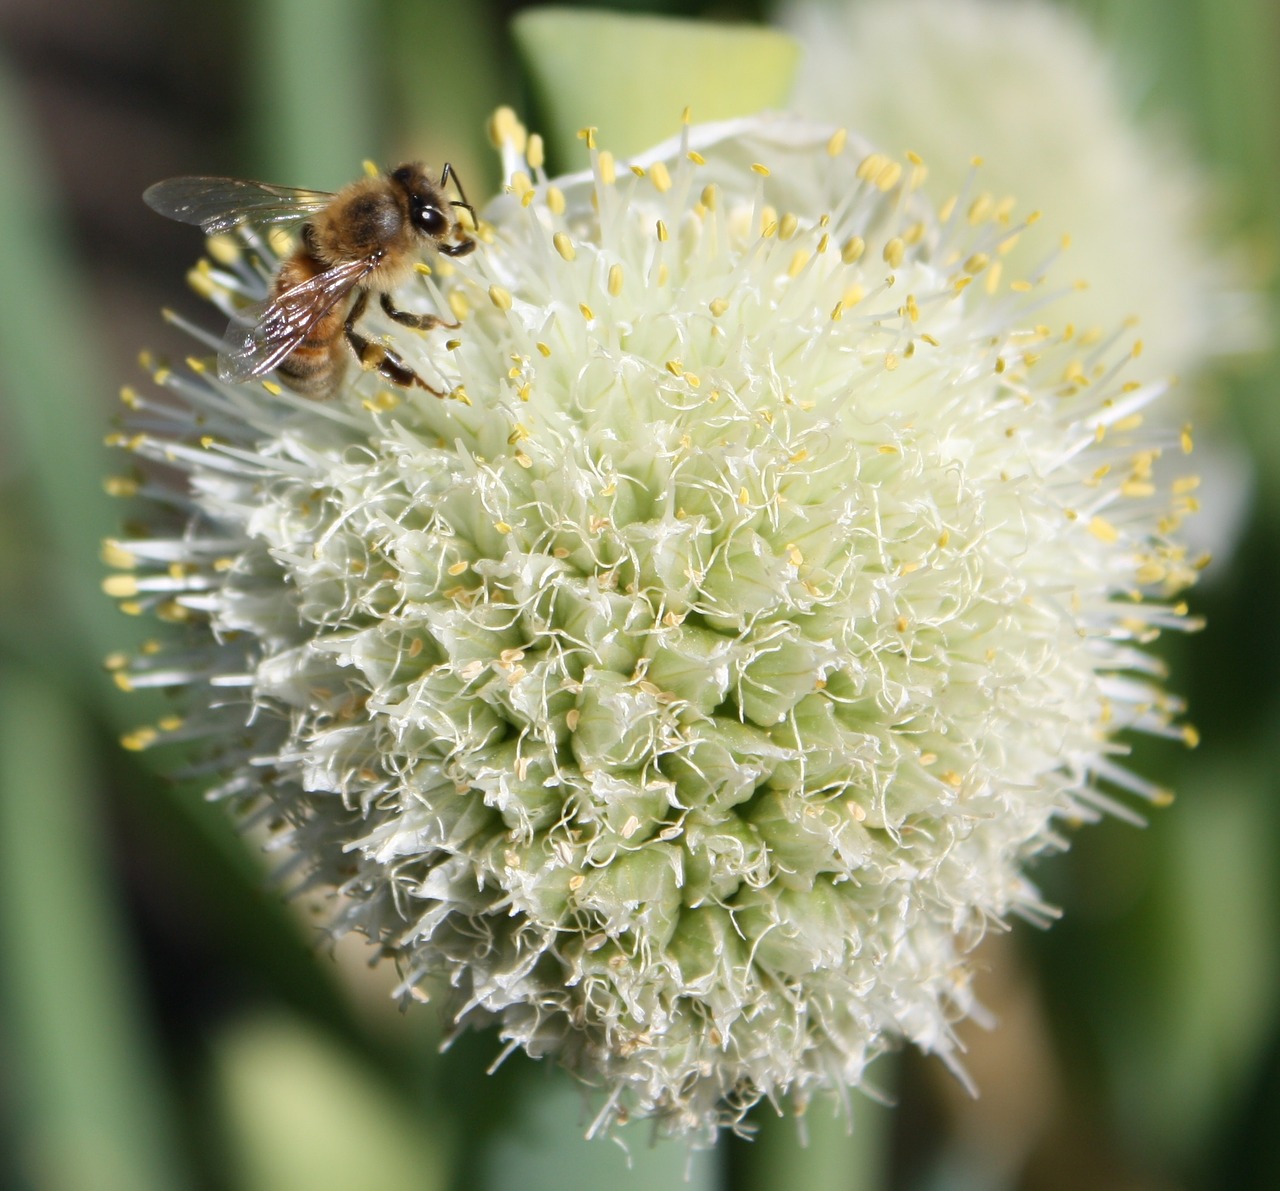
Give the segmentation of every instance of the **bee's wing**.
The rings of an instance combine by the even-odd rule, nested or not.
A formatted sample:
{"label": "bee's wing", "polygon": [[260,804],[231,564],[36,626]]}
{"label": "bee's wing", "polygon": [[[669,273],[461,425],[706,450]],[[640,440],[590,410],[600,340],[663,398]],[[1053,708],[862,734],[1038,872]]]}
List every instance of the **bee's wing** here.
{"label": "bee's wing", "polygon": [[177,177],[153,184],[143,194],[144,201],[160,214],[178,221],[198,225],[209,235],[228,232],[242,222],[263,225],[298,221],[324,208],[334,196],[326,192],[290,188],[252,181],[221,177]]}
{"label": "bee's wing", "polygon": [[238,383],[264,376],[285,360],[306,338],[315,325],[377,265],[378,257],[364,257],[334,266],[280,293],[270,300],[244,311],[228,328],[219,357],[219,376],[223,381]]}

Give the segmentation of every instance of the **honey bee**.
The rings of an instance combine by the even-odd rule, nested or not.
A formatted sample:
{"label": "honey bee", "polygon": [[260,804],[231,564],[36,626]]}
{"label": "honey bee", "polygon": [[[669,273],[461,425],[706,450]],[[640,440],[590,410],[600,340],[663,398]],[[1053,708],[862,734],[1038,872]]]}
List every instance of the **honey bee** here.
{"label": "honey bee", "polygon": [[[453,208],[474,213],[449,163],[436,182],[415,162],[350,184],[334,194],[223,177],[180,177],[158,182],[145,190],[144,201],[163,216],[200,226],[208,236],[228,232],[243,223],[261,226],[303,221],[298,249],[278,266],[267,299],[231,321],[218,358],[219,377],[236,384],[275,372],[290,389],[318,398],[331,394],[345,370],[348,348],[363,365],[402,387],[418,386],[441,396],[391,349],[375,342],[356,329],[373,293],[387,316],[399,324],[423,330],[458,326],[433,314],[401,311],[390,296],[411,270],[418,250],[425,242],[447,256],[460,257],[472,252],[476,242],[464,233]],[[452,177],[460,200],[448,200],[445,189]]]}

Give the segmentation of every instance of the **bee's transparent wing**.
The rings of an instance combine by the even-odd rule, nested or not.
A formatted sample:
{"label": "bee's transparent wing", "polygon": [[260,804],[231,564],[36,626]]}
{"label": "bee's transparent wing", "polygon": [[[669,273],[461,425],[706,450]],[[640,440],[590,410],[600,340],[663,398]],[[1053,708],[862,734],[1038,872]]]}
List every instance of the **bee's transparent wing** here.
{"label": "bee's transparent wing", "polygon": [[378,262],[378,257],[366,257],[334,266],[256,306],[248,308],[229,324],[218,360],[220,380],[238,383],[266,376],[299,347],[316,324],[353,290]]}
{"label": "bee's transparent wing", "polygon": [[152,209],[171,219],[199,226],[209,235],[230,232],[240,223],[267,225],[299,221],[327,206],[333,196],[327,192],[298,189],[234,178],[193,176],[173,178],[156,183],[144,192],[143,199]]}

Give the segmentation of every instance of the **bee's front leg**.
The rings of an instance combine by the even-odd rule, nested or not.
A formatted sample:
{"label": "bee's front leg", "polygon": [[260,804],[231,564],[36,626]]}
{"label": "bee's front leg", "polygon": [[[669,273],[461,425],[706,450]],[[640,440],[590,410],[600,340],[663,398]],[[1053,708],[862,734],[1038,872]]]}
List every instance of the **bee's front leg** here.
{"label": "bee's front leg", "polygon": [[393,320],[402,325],[421,330],[443,327],[449,329],[457,329],[461,324],[457,322],[449,322],[433,314],[416,314],[397,309],[393,304],[389,293],[383,292],[380,296],[380,304],[384,312]]}
{"label": "bee's front leg", "polygon": [[[428,384],[391,349],[373,341],[358,331],[356,324],[367,308],[368,290],[361,289],[344,323],[344,336],[363,368],[376,371],[394,384],[407,388],[416,385],[442,399],[446,393]],[[384,294],[383,303],[385,309],[387,302]]]}

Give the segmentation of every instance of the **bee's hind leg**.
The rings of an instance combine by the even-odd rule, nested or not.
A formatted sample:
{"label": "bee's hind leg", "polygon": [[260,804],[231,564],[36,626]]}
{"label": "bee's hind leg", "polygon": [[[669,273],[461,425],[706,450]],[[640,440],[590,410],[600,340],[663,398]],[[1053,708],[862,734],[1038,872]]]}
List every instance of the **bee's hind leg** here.
{"label": "bee's hind leg", "polygon": [[[405,388],[417,386],[442,399],[447,394],[427,383],[391,349],[373,341],[358,331],[355,325],[366,309],[368,300],[368,290],[361,290],[344,322],[344,336],[363,368],[376,371],[392,383]],[[384,309],[388,305],[385,295],[383,301]],[[405,315],[410,319],[417,316]]]}
{"label": "bee's hind leg", "polygon": [[399,324],[421,330],[427,330],[437,327],[443,327],[449,329],[457,329],[461,324],[457,322],[449,322],[433,314],[417,314],[400,310],[393,305],[390,295],[384,291],[380,296],[380,304],[386,315]]}

